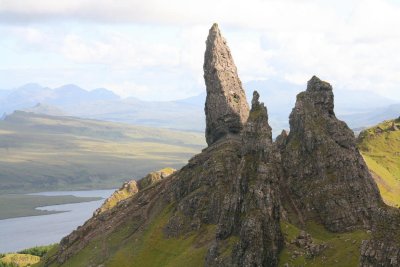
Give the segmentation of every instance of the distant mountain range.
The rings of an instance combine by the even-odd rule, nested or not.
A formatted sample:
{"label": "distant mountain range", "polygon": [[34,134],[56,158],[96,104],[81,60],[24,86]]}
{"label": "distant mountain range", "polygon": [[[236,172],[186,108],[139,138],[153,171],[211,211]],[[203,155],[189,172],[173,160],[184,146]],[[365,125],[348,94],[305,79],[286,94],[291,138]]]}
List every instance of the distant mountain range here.
{"label": "distant mountain range", "polygon": [[[124,99],[105,88],[101,88],[90,91],[85,90],[73,84],[66,85],[53,89],[32,83],[12,90],[0,90],[0,114],[9,114],[16,110],[22,110],[39,114],[60,116],[65,115],[102,120],[183,130],[198,131],[202,132],[205,128],[204,105],[206,96],[205,92],[199,95],[175,101],[145,101],[132,97]],[[386,98],[374,93],[362,91],[348,91],[335,89],[335,99],[337,116],[348,123],[351,128],[361,128],[374,125],[384,120],[399,116],[400,112],[400,103],[392,99]],[[270,123],[276,136],[284,128],[288,129],[288,116],[295,101],[297,93],[304,89],[305,85],[301,86],[278,80],[265,80],[261,81],[252,81],[244,84],[248,100],[251,96],[253,91],[257,89],[261,96],[261,100],[265,102],[269,109]]]}
{"label": "distant mountain range", "polygon": [[150,126],[183,130],[201,131],[205,128],[202,107],[181,101],[156,102],[148,101],[143,101],[132,97],[123,99],[109,90],[103,88],[90,91],[85,90],[75,85],[65,85],[58,88],[52,89],[35,84],[27,84],[14,90],[0,91],[0,114],[6,113],[9,114],[16,110],[21,110],[40,114],[51,115],[66,115],[94,119]]}

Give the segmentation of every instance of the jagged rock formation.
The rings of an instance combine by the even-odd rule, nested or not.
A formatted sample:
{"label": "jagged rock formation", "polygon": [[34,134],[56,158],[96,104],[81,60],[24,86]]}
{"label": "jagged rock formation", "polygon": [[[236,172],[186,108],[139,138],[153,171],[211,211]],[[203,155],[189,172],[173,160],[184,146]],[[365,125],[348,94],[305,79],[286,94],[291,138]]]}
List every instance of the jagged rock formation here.
{"label": "jagged rock formation", "polygon": [[372,211],[383,204],[378,189],[357,149],[354,134],[345,123],[335,118],[332,87],[329,83],[322,81],[314,76],[308,83],[306,91],[298,94],[296,104],[290,116],[290,132],[287,138],[286,145],[282,151],[282,160],[285,173],[285,183],[289,194],[297,205],[296,209],[301,210],[302,216],[313,218],[320,222],[328,229],[332,231],[346,231],[357,228],[371,226]]}
{"label": "jagged rock formation", "polygon": [[288,132],[286,130],[282,130],[281,134],[277,136],[275,142],[278,148],[280,149],[284,149],[286,146],[287,139],[288,135]]}
{"label": "jagged rock formation", "polygon": [[[111,240],[121,228],[128,227],[126,235],[132,244],[142,239],[140,246],[144,246],[146,238],[145,229],[149,229],[161,214],[168,214],[167,219],[160,227],[165,238],[170,241],[190,236],[195,236],[191,249],[201,248],[201,260],[208,266],[277,266],[279,253],[283,245],[283,237],[279,225],[280,215],[279,182],[282,171],[280,167],[280,155],[273,142],[266,109],[264,105],[258,101],[259,95],[255,91],[252,103],[252,109],[249,113],[245,96],[228,48],[216,25],[212,26],[207,43],[204,69],[208,95],[206,104],[207,124],[207,139],[209,146],[200,154],[191,159],[188,164],[176,173],[120,202],[112,209],[99,213],[70,235],[62,240],[56,257],[47,260],[48,265],[74,262],[76,253],[82,254],[97,240]],[[80,261],[77,266],[97,265],[101,264],[112,265],[120,251],[119,247],[107,241],[102,246],[107,253],[97,253],[92,251],[86,262]],[[133,249],[130,255],[133,267],[143,255]]]}
{"label": "jagged rock formation", "polygon": [[[229,50],[215,23],[208,36],[204,68],[207,91],[206,111],[207,119],[206,139],[209,146],[193,158],[180,170],[167,177],[148,176],[131,188],[134,193],[111,208],[98,213],[79,228],[61,241],[58,251],[43,262],[44,266],[242,266],[278,266],[279,256],[288,241],[281,228],[304,229],[308,221],[320,224],[330,231],[339,232],[364,229],[373,229],[373,239],[362,243],[360,266],[376,266],[382,262],[384,266],[396,266],[397,260],[400,228],[398,212],[387,208],[382,202],[376,185],[372,179],[355,145],[354,135],[345,123],[335,118],[332,87],[315,76],[310,80],[306,91],[298,95],[295,107],[290,116],[290,132],[283,131],[274,143],[266,107],[259,100],[258,92],[254,92],[250,112]],[[317,257],[324,251],[332,248],[301,230],[291,245],[302,251],[292,257]],[[388,228],[396,234],[389,238],[384,237],[388,232]],[[284,266],[289,266],[290,259]]]}
{"label": "jagged rock formation", "polygon": [[267,111],[263,104],[258,103],[258,93],[255,91],[248,121],[244,127],[242,134],[242,140],[227,136],[219,142],[209,147],[190,161],[188,165],[179,172],[179,177],[173,186],[173,198],[178,204],[177,209],[167,224],[166,230],[169,236],[178,236],[197,229],[208,224],[216,225],[215,239],[209,246],[205,261],[205,266],[277,266],[279,252],[284,244],[279,224],[280,213],[279,190],[278,182],[281,174],[279,153],[272,143],[272,135],[268,120]]}
{"label": "jagged rock formation", "polygon": [[238,76],[236,67],[225,39],[222,36],[217,24],[214,24],[210,30],[206,43],[206,50],[204,60],[204,75],[207,91],[207,95],[205,107],[206,121],[206,140],[209,146],[222,137],[229,134],[239,134],[249,114],[249,109],[244,91],[240,80]]}

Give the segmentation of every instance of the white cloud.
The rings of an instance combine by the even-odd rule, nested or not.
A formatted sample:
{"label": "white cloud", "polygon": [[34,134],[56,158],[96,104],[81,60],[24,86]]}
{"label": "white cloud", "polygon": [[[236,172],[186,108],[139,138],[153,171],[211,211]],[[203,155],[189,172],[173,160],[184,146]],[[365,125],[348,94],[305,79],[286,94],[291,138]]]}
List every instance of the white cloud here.
{"label": "white cloud", "polygon": [[[212,22],[218,21],[230,46],[243,81],[276,77],[302,84],[313,74],[319,75],[341,88],[375,91],[387,96],[400,98],[399,90],[400,48],[400,5],[390,0],[319,1],[305,0],[255,0],[243,1],[213,0],[195,1],[171,0],[167,2],[159,0],[136,1],[128,0],[113,1],[109,0],[41,0],[0,0],[0,22],[2,28],[19,29],[7,37],[19,42],[21,47],[33,48],[56,55],[68,65],[87,66],[88,70],[100,73],[99,69],[105,68],[109,71],[110,79],[123,79],[110,84],[123,94],[139,93],[145,96],[146,89],[161,96],[171,89],[169,96],[195,94],[203,86],[202,69],[206,35]],[[158,89],[154,81],[146,81],[145,78],[157,80],[157,76],[162,76]],[[74,24],[70,29],[59,25]],[[135,24],[135,30],[125,30]]]}

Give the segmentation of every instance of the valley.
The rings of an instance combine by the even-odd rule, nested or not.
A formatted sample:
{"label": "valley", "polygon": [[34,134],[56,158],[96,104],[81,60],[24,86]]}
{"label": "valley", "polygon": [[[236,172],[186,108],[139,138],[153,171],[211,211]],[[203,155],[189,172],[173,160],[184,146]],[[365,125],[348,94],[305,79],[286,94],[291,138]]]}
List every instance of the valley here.
{"label": "valley", "polygon": [[58,117],[17,111],[0,121],[0,151],[2,155],[0,162],[0,194],[35,192],[49,190],[91,189],[116,188],[124,181],[142,177],[151,171],[167,167],[178,168],[186,163],[189,158],[200,151],[204,147],[203,134],[192,132],[182,132],[165,129],[160,129],[69,117]]}

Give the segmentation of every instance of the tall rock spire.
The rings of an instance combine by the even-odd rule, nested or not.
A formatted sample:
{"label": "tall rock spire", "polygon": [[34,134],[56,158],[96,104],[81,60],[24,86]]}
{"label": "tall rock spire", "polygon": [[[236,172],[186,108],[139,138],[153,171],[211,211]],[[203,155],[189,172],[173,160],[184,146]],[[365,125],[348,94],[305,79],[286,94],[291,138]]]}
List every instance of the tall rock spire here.
{"label": "tall rock spire", "polygon": [[303,215],[309,218],[319,218],[320,222],[329,230],[338,232],[371,226],[373,210],[383,203],[377,187],[370,174],[357,148],[354,134],[345,123],[337,119],[334,113],[334,99],[331,85],[314,76],[308,83],[307,90],[298,94],[296,104],[290,116],[290,130],[285,147],[282,152],[282,163],[285,173],[285,179],[284,183],[288,186],[290,194],[298,209],[303,211]]}
{"label": "tall rock spire", "polygon": [[230,50],[221,34],[217,24],[213,24],[210,30],[206,43],[206,48],[204,64],[204,77],[207,91],[207,95],[205,107],[206,121],[206,140],[209,146],[222,137],[231,134],[238,134],[247,120],[249,113],[249,109],[245,93],[237,73],[237,69],[234,63]]}

